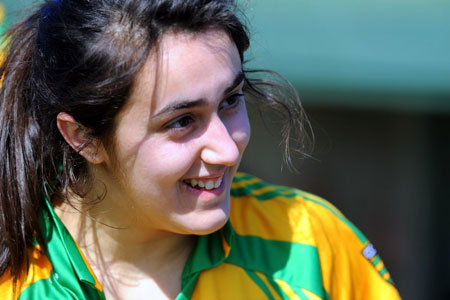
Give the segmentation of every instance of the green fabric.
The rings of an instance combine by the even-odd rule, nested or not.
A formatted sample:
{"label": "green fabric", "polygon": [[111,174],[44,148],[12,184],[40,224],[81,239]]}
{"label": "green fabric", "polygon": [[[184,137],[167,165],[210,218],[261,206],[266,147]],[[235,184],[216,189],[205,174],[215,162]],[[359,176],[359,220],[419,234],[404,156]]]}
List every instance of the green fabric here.
{"label": "green fabric", "polygon": [[304,288],[323,298],[326,298],[326,292],[322,285],[322,277],[318,252],[316,247],[310,245],[287,242],[283,241],[267,240],[254,236],[241,236],[236,234],[234,243],[229,256],[225,262],[240,266],[247,270],[259,272],[266,274],[269,278],[280,279],[286,282],[292,287]]}
{"label": "green fabric", "polygon": [[[270,185],[266,183],[262,182],[256,182],[258,183],[249,184],[244,187],[236,188],[232,189],[231,194],[233,197],[252,196],[256,198],[257,200],[262,201],[273,199],[274,197],[282,195],[283,197],[290,198],[297,196],[297,193],[291,188],[280,186]],[[260,194],[254,194],[254,191],[265,187],[270,187],[273,188],[269,191]]]}
{"label": "green fabric", "polygon": [[34,283],[22,292],[19,299],[54,299],[105,300],[104,294],[95,288],[95,281],[84,261],[72,237],[58,217],[56,215],[47,200],[45,200],[45,207],[40,210],[39,217],[39,222],[42,235],[47,247],[47,256],[53,267],[50,278],[40,280]]}
{"label": "green fabric", "polygon": [[[44,235],[44,239],[49,247],[55,248],[57,247],[62,249],[58,253],[64,249],[71,264],[78,278],[82,281],[89,284],[94,287],[95,285],[95,280],[85,263],[83,258],[75,242],[63,223],[55,213],[47,200],[46,205],[48,206],[48,210],[42,210],[50,215],[43,219],[47,221],[45,225],[47,236]],[[55,270],[63,272],[67,271],[66,266],[59,266],[59,257],[54,258],[52,257],[53,266]],[[52,234],[56,234],[57,238],[52,238]],[[55,243],[56,247],[51,246]],[[65,260],[63,264],[67,264]],[[53,228],[52,225],[56,225]],[[51,255],[50,251],[48,255]],[[43,227],[41,223],[41,228]]]}
{"label": "green fabric", "polygon": [[[186,280],[188,281],[190,276],[194,273],[217,266],[225,260],[225,253],[223,252],[222,243],[221,230],[208,235],[198,237],[197,243],[195,248],[189,257],[183,271],[182,279],[182,283]],[[229,220],[222,231],[229,244],[231,244],[232,235],[231,226]]]}
{"label": "green fabric", "polygon": [[31,286],[24,290],[20,295],[19,300],[68,300],[72,299],[77,300],[105,300],[103,293],[86,285],[80,284],[74,281],[71,281],[69,286],[67,278],[59,277],[53,274],[50,278],[37,281]]}
{"label": "green fabric", "polygon": [[380,256],[378,255],[376,255],[375,259],[372,261],[371,262],[373,266],[376,266],[381,260]]}
{"label": "green fabric", "polygon": [[175,300],[186,300],[191,299],[193,293],[200,273],[197,273],[193,275],[188,277],[188,276],[182,278],[182,290]]}

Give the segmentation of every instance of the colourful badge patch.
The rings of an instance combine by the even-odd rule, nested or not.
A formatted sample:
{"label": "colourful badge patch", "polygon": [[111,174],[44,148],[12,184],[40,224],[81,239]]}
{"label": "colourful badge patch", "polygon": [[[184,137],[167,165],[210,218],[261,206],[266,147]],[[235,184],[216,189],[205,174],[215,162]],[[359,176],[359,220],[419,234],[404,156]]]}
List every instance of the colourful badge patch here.
{"label": "colourful badge patch", "polygon": [[383,262],[377,252],[373,245],[374,244],[369,243],[363,248],[362,253],[365,258],[369,260],[369,261],[383,279],[387,281],[388,283],[393,284],[393,281]]}
{"label": "colourful badge patch", "polygon": [[368,244],[363,250],[362,252],[365,257],[370,260],[371,259],[377,254],[377,252],[373,245],[374,244]]}

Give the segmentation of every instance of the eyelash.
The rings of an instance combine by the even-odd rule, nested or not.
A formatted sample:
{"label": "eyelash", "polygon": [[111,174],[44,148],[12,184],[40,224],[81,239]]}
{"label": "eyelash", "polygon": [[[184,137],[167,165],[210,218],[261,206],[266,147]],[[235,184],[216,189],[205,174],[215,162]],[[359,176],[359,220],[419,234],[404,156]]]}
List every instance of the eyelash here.
{"label": "eyelash", "polygon": [[[168,130],[177,132],[178,131],[182,131],[187,129],[191,124],[195,122],[194,116],[190,114],[184,114],[171,121],[165,126]],[[233,94],[221,102],[219,107],[219,111],[225,110],[229,110],[231,112],[238,107],[243,98],[244,94],[241,92]],[[233,100],[233,102],[224,107],[224,104],[230,100]],[[183,124],[181,123],[187,122],[188,123]]]}
{"label": "eyelash", "polygon": [[[190,125],[194,122],[194,118],[192,115],[188,114],[185,114],[178,117],[172,121],[168,123],[165,127],[170,130],[182,130],[186,128],[186,127]],[[188,121],[188,124],[181,124],[182,122]],[[175,125],[178,123],[180,123],[180,125],[178,126]]]}
{"label": "eyelash", "polygon": [[223,104],[224,103],[232,99],[232,100],[236,100],[228,106],[227,109],[233,109],[239,105],[239,103],[243,100],[244,94],[241,92],[239,92],[231,95],[220,104],[219,109],[220,110],[224,109]]}

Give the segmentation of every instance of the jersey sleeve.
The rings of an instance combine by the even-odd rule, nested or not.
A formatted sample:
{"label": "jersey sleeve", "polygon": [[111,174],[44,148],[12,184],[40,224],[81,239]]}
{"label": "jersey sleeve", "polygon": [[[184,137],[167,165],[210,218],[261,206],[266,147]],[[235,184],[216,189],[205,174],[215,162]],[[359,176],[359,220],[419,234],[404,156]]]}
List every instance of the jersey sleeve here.
{"label": "jersey sleeve", "polygon": [[337,300],[352,299],[370,300],[381,299],[401,299],[390,275],[375,248],[365,236],[330,203],[316,196],[309,194],[304,194],[305,204],[308,208],[313,235],[318,248],[324,287],[329,295],[329,299]]}

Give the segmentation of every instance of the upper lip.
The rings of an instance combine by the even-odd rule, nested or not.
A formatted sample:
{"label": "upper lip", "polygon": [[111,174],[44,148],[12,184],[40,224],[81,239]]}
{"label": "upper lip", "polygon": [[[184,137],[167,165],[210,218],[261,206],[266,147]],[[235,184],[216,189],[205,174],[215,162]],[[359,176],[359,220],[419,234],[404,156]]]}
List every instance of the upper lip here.
{"label": "upper lip", "polygon": [[193,179],[200,180],[214,180],[219,178],[224,177],[225,171],[224,169],[223,171],[214,173],[212,174],[204,175],[194,176],[190,176],[183,179],[184,180],[189,180]]}

